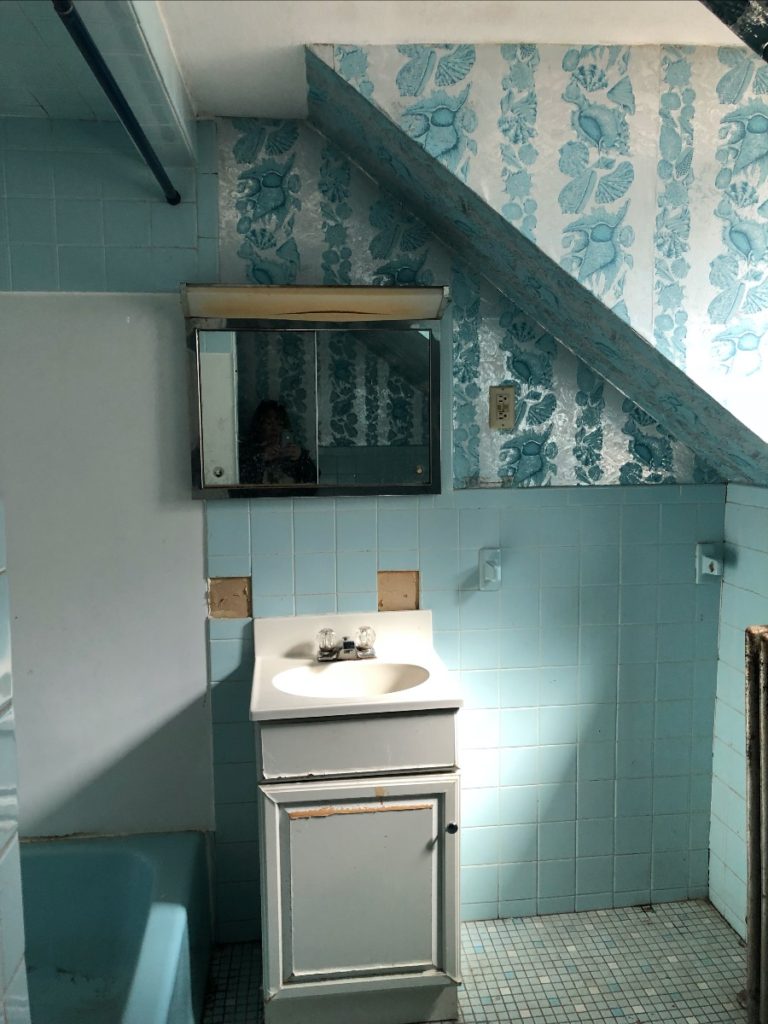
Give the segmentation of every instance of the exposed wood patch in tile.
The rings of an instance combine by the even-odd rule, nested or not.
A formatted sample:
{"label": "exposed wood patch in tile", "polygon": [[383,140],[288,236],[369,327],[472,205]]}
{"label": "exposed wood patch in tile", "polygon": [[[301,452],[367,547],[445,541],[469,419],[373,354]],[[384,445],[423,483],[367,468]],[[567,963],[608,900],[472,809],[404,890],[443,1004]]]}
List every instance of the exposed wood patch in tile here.
{"label": "exposed wood patch in tile", "polygon": [[415,610],[419,609],[419,571],[379,571],[377,575],[378,581],[378,611]]}
{"label": "exposed wood patch in tile", "polygon": [[252,616],[251,603],[251,582],[249,577],[229,577],[225,578],[211,578],[208,582],[208,613],[210,618],[248,618]]}

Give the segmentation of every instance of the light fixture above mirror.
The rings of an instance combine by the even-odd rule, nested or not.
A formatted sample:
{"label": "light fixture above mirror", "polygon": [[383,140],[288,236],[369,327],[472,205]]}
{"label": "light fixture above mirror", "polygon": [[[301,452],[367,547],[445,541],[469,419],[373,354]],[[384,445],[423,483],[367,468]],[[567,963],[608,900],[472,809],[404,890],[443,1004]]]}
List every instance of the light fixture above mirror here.
{"label": "light fixture above mirror", "polygon": [[216,286],[185,285],[182,289],[185,317],[190,318],[220,318],[244,320],[273,320],[327,322],[399,321],[403,322],[438,320],[442,317],[448,298],[448,289],[444,287],[405,287],[389,288],[366,286],[332,287],[312,286]]}
{"label": "light fixture above mirror", "polygon": [[437,493],[440,489],[439,442],[439,319],[447,300],[447,288],[317,287],[186,287],[184,291],[194,404],[192,468],[195,493],[205,497],[231,497]]}

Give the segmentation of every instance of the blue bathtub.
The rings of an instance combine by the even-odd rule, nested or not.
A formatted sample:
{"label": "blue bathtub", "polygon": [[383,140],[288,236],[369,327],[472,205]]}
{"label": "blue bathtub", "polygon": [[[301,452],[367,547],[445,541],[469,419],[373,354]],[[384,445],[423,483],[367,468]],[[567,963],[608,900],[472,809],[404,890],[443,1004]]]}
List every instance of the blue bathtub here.
{"label": "blue bathtub", "polygon": [[27,965],[32,1017],[36,1024],[199,1024],[210,948],[210,912],[205,839],[199,832],[117,838],[50,841],[23,843],[21,854]]}

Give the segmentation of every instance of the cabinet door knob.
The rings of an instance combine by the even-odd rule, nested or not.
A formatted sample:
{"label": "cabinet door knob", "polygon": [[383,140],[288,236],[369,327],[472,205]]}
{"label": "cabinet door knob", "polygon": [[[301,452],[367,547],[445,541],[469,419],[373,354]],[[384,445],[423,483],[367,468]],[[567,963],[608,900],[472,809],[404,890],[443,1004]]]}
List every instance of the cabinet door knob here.
{"label": "cabinet door knob", "polygon": [[458,824],[455,822],[449,822],[446,827],[446,831],[450,834],[455,834],[458,832],[459,828]]}

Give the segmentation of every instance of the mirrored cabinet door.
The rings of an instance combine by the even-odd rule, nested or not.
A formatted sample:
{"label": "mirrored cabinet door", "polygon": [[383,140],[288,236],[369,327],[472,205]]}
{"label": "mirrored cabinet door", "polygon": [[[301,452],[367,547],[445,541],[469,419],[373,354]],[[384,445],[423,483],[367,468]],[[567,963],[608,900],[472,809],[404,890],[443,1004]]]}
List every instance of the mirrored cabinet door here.
{"label": "mirrored cabinet door", "polygon": [[221,490],[230,496],[259,494],[430,492],[439,491],[439,398],[438,343],[429,330],[388,325],[330,326],[319,329],[277,329],[197,330],[196,334],[199,443],[195,453],[196,469],[203,490]]}

